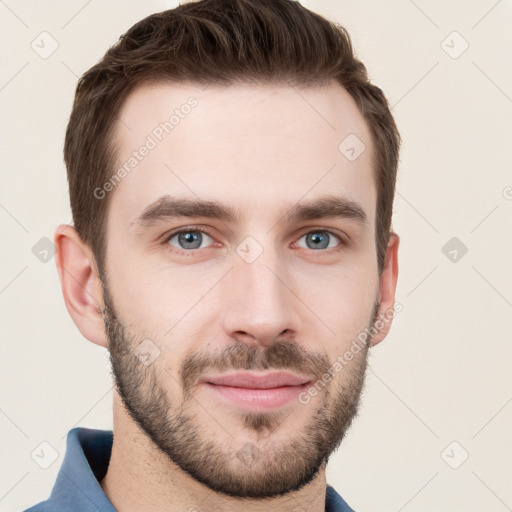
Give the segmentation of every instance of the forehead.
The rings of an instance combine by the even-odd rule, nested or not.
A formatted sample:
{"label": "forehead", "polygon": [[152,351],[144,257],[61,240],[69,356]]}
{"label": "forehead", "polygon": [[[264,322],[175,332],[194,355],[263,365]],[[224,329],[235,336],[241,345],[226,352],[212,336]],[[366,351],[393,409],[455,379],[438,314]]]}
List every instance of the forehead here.
{"label": "forehead", "polygon": [[128,225],[149,205],[165,195],[187,199],[197,199],[220,202],[238,209],[242,221],[257,216],[259,220],[274,222],[285,206],[297,204],[301,199],[309,201],[326,194],[341,195],[363,206],[369,221],[374,222],[376,191],[373,175],[373,145],[367,124],[349,93],[337,83],[307,88],[293,87],[287,84],[271,85],[201,86],[181,83],[144,85],[129,95],[119,114],[114,137],[117,150],[117,162],[110,190],[109,220]]}

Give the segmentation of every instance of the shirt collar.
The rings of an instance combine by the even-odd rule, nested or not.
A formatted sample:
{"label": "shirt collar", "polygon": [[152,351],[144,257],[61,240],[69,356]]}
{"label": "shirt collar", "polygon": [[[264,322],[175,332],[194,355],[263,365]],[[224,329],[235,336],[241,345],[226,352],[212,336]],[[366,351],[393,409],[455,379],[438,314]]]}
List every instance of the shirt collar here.
{"label": "shirt collar", "polygon": [[69,431],[67,438],[66,454],[50,497],[48,501],[60,511],[79,510],[86,512],[116,512],[116,510],[104,492],[99,483],[105,476],[112,451],[113,431],[107,431],[78,427]]}

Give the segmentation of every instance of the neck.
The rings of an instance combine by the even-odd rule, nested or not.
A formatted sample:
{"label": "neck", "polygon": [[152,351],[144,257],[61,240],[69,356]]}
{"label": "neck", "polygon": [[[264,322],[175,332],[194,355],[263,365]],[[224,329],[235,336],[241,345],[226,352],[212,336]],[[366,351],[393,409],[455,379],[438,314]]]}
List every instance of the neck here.
{"label": "neck", "polygon": [[273,511],[288,512],[305,509],[309,512],[323,512],[325,508],[326,481],[324,464],[313,480],[301,489],[279,497],[262,499],[236,498],[215,492],[195,480],[174,463],[163,453],[157,447],[131,418],[122,404],[118,394],[114,392],[114,438],[111,457],[107,473],[100,484],[104,492],[119,512],[134,512],[142,509],[148,512],[200,512],[218,511],[233,512]]}

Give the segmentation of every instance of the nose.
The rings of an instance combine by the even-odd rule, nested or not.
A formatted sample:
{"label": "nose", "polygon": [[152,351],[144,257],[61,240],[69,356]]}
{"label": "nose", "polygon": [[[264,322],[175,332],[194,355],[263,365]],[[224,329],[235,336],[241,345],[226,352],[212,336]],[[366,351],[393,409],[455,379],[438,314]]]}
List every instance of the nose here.
{"label": "nose", "polygon": [[222,291],[223,325],[227,335],[235,340],[264,345],[269,345],[278,338],[292,339],[300,329],[300,300],[294,293],[289,272],[266,252],[255,261],[250,264],[240,258],[235,258],[234,267],[222,282]]}

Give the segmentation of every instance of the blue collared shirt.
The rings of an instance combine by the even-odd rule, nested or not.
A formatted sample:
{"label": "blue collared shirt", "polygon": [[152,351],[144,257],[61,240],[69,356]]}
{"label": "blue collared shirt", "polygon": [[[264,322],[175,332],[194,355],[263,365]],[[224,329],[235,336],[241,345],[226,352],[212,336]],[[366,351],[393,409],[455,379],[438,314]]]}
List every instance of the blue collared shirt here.
{"label": "blue collared shirt", "polygon": [[[73,429],[68,433],[66,454],[50,496],[47,500],[29,508],[24,512],[116,512],[116,510],[104,492],[99,483],[106,474],[112,450],[113,432],[109,431],[78,427]],[[327,485],[326,492],[326,512],[354,512],[334,489],[331,485]]]}

